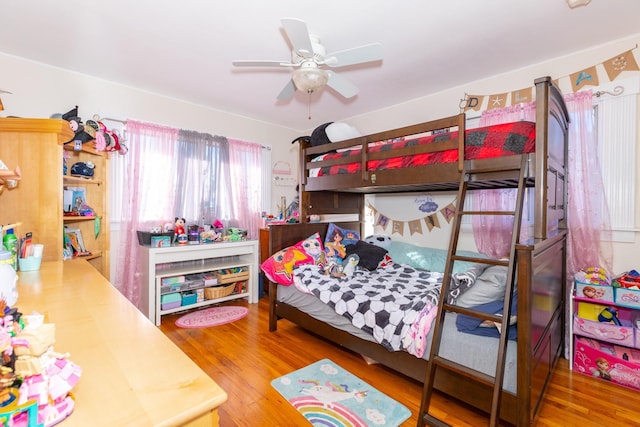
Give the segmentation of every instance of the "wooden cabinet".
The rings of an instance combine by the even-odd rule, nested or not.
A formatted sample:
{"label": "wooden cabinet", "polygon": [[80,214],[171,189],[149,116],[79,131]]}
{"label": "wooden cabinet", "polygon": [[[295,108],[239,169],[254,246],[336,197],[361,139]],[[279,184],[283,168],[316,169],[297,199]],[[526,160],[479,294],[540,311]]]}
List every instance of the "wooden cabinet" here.
{"label": "wooden cabinet", "polygon": [[[138,272],[141,276],[142,298],[140,309],[155,325],[160,325],[162,315],[241,298],[247,298],[249,303],[257,303],[259,298],[258,285],[258,241],[239,241],[192,245],[177,245],[156,248],[145,246],[139,246],[139,257]],[[229,269],[241,269],[249,273],[246,285],[230,294],[222,297],[193,302],[183,305],[179,304],[174,307],[162,306],[162,295],[180,292],[191,292],[211,285],[188,286],[174,290],[162,289],[162,279],[167,278],[205,273],[214,274]]]}
{"label": "wooden cabinet", "polygon": [[[43,261],[57,261],[63,259],[64,234],[63,225],[72,222],[76,228],[82,228],[86,246],[96,254],[90,262],[107,278],[109,273],[109,226],[107,214],[108,180],[108,164],[106,154],[86,151],[76,153],[72,151],[68,162],[79,161],[90,157],[96,166],[98,174],[93,182],[86,181],[79,183],[77,178],[66,177],[63,173],[63,143],[74,138],[68,122],[60,119],[40,119],[0,118],[0,158],[11,171],[19,165],[23,174],[17,186],[11,189],[5,187],[0,194],[0,224],[22,223],[16,230],[17,235],[23,235],[27,232],[32,232],[34,242],[44,244]],[[94,238],[96,228],[94,218],[66,220],[63,215],[63,187],[70,182],[75,186],[83,186],[87,188],[87,203],[95,209],[100,222],[98,237]]]}

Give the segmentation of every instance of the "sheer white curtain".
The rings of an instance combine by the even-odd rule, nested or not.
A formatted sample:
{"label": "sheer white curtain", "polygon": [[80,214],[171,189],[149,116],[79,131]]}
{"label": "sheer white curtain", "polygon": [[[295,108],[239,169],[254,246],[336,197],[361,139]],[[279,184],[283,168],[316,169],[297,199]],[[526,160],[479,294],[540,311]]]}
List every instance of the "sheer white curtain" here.
{"label": "sheer white curtain", "polygon": [[[511,244],[511,235],[513,227],[513,217],[494,215],[472,216],[474,238],[478,251],[494,259],[508,256]],[[473,209],[477,211],[506,211],[515,209],[516,189],[497,189],[491,190],[473,191]],[[528,103],[497,109],[488,110],[482,113],[480,120],[480,126],[486,126],[523,120],[535,122],[535,103]],[[529,236],[527,223],[524,219],[520,234],[520,241],[526,240]],[[525,197],[525,207],[528,201]]]}

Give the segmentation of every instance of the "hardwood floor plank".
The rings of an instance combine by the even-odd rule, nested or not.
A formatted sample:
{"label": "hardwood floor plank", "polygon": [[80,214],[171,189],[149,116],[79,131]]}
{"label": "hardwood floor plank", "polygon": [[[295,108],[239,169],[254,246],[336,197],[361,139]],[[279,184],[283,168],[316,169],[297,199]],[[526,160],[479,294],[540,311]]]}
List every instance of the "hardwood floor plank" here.
{"label": "hardwood floor plank", "polygon": [[[326,341],[284,320],[280,321],[276,332],[268,332],[268,298],[262,298],[258,304],[248,304],[243,300],[231,302],[227,305],[242,305],[249,308],[248,316],[232,323],[203,329],[183,329],[175,326],[175,322],[184,312],[163,316],[160,329],[229,394],[229,400],[219,408],[221,426],[304,426],[307,421],[270,385],[272,380],[321,359],[328,358],[384,393],[408,407],[412,415],[402,426],[416,426],[423,385],[377,364],[367,364],[362,357]],[[570,426],[591,427],[613,425],[640,426],[640,392],[617,386],[608,382],[570,371],[567,360],[562,359],[555,371],[536,421],[537,426],[560,427]],[[455,426],[471,426],[486,425],[488,421],[484,414],[440,393],[434,393],[432,413]]]}

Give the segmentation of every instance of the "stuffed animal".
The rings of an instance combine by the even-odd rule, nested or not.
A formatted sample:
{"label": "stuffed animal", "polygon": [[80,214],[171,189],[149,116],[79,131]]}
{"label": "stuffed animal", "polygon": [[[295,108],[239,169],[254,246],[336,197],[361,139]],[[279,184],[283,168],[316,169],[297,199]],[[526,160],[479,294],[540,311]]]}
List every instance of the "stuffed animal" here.
{"label": "stuffed animal", "polygon": [[78,106],[62,115],[62,119],[63,119],[69,122],[70,127],[74,132],[74,138],[64,143],[65,144],[78,141],[82,144],[89,142],[95,139],[95,133],[91,127],[85,128],[82,124],[81,118],[78,115]]}
{"label": "stuffed animal", "polygon": [[186,221],[185,218],[183,218],[175,217],[174,228],[174,234],[178,236],[180,235],[184,235],[186,234],[185,230],[184,225]]}
{"label": "stuffed animal", "polygon": [[328,122],[317,127],[310,136],[299,137],[293,140],[292,143],[302,140],[307,142],[313,147],[346,140],[361,136],[360,132],[354,127],[345,123],[339,122]]}

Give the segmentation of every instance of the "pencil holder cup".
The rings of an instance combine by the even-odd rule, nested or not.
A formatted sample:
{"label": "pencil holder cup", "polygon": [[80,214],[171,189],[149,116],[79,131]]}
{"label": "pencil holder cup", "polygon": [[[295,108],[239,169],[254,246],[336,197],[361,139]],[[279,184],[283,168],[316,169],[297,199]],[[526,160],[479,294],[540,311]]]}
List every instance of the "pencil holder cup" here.
{"label": "pencil holder cup", "polygon": [[19,271],[32,271],[39,270],[41,265],[42,257],[30,256],[26,258],[19,258]]}

